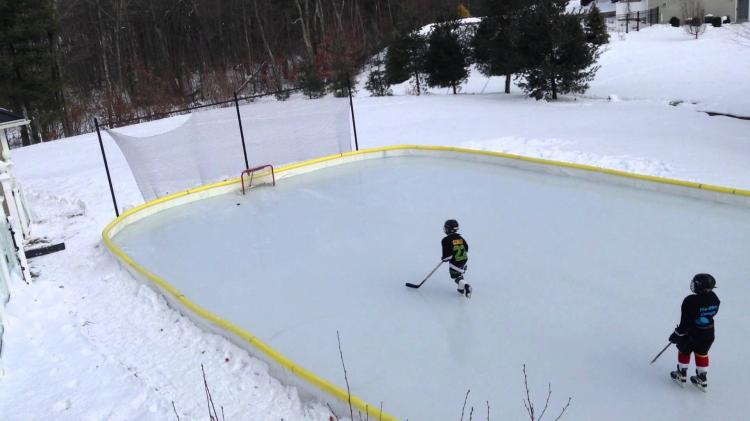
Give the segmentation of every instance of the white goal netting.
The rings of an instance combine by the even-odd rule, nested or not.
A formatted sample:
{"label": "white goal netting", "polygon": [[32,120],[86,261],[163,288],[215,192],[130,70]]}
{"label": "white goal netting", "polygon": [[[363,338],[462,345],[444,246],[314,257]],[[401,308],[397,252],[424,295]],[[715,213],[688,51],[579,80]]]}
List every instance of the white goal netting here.
{"label": "white goal netting", "polygon": [[[117,143],[129,165],[144,199],[148,201],[191,188],[210,183],[238,177],[245,168],[239,125],[235,107],[192,112],[182,125],[168,132],[146,137],[129,136],[114,130],[107,131]],[[316,100],[294,99],[296,100],[259,102],[240,106],[241,116],[249,167],[265,164],[278,165],[352,151],[351,120],[348,99],[325,98]]]}

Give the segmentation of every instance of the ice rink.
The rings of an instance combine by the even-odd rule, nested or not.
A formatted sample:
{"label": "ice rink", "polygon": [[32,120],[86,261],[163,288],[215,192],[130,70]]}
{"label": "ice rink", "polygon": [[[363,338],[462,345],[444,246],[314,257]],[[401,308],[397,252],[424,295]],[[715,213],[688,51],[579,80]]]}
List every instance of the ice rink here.
{"label": "ice rink", "polygon": [[[570,396],[572,402],[563,420],[619,419],[658,420],[671,419],[748,420],[746,400],[750,379],[746,374],[750,357],[750,282],[750,209],[617,185],[450,158],[393,157],[346,164],[280,180],[275,187],[261,187],[246,195],[226,194],[163,211],[127,227],[113,239],[134,260],[172,284],[195,303],[250,332],[297,363],[345,389],[336,335],[339,330],[352,393],[400,418],[414,421],[460,419],[465,393],[470,389],[464,420],[473,406],[475,419],[486,419],[488,401],[492,420],[526,420],[522,366],[526,363],[531,397],[540,412],[550,383],[552,391],[547,417],[555,418]],[[696,272],[710,272],[716,277],[722,305],[716,320],[716,341],[711,351],[708,394],[674,385],[667,375],[676,363],[675,349],[669,349],[653,366],[648,363],[663,346],[679,318],[680,303],[689,292],[689,281]],[[459,296],[444,266],[419,290],[405,288],[404,282],[418,282],[439,262],[443,221],[455,217],[470,247],[467,279],[475,288],[471,301]]]}

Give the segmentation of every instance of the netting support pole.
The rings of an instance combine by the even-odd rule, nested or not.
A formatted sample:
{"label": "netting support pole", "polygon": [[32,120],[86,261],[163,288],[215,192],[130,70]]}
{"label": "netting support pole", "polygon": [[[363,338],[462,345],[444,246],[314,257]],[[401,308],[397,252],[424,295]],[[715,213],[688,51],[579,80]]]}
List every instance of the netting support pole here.
{"label": "netting support pole", "polygon": [[347,74],[347,83],[350,106],[352,122],[354,135],[355,145],[355,150],[357,151],[359,150],[357,133],[355,117],[353,103],[352,94],[350,74]]}
{"label": "netting support pole", "polygon": [[100,131],[100,127],[97,119],[94,117],[94,121],[97,133],[99,143],[102,155],[108,182],[111,195],[116,216],[119,217],[119,212],[114,191],[111,177],[106,156]]}
{"label": "netting support pole", "polygon": [[244,161],[245,165],[245,169],[249,169],[249,165],[248,161],[245,141],[244,137],[244,133],[242,125],[238,99],[236,91],[234,94],[234,99],[237,115],[239,126],[242,144]]}

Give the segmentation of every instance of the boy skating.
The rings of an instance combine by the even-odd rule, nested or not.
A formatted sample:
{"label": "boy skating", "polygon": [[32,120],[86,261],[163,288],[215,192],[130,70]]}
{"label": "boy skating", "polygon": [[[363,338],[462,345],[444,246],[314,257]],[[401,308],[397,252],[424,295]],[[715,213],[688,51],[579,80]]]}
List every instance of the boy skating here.
{"label": "boy skating", "polygon": [[681,308],[681,316],[680,323],[669,337],[670,342],[676,344],[678,351],[678,361],[677,370],[670,372],[671,379],[683,386],[687,380],[687,370],[690,363],[691,352],[695,354],[696,370],[696,375],[690,377],[691,383],[705,392],[707,388],[707,372],[709,364],[708,352],[714,340],[714,317],[718,312],[720,301],[713,291],[717,283],[712,275],[700,273],[693,277],[690,288],[693,293],[684,299]]}
{"label": "boy skating", "polygon": [[442,260],[449,263],[449,272],[451,277],[457,285],[457,291],[467,298],[471,298],[472,289],[470,285],[464,281],[464,275],[467,269],[468,253],[468,244],[464,238],[458,233],[458,221],[451,219],[444,222],[444,232],[446,235],[442,240]]}

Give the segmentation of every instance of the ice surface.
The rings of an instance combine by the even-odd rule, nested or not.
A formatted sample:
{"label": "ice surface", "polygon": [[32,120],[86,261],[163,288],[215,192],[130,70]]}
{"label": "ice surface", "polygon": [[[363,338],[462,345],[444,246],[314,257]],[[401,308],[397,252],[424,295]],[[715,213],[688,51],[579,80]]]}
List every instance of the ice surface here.
{"label": "ice surface", "polygon": [[[489,400],[494,419],[523,419],[521,366],[526,363],[532,397],[541,408],[550,381],[552,385],[551,412],[556,414],[570,396],[574,397],[566,419],[664,419],[745,419],[747,412],[742,398],[750,380],[736,371],[747,362],[750,318],[745,308],[750,292],[746,239],[750,237],[750,216],[748,209],[606,184],[451,159],[409,157],[366,161],[322,170],[241,195],[225,195],[162,212],[125,229],[113,240],[138,262],[171,282],[191,300],[249,331],[301,365],[344,388],[335,332],[340,331],[352,393],[406,420],[458,419],[466,390],[471,389],[467,406],[482,414]],[[706,271],[717,276],[722,307],[717,318],[717,341],[711,351],[710,393],[679,389],[667,377],[676,360],[672,349],[651,367],[648,362],[664,344],[679,315],[679,307],[693,273]],[[459,296],[443,268],[419,290],[406,289],[403,283],[420,281],[439,259],[442,222],[456,217],[470,246],[468,280],[475,288],[471,301]]]}

